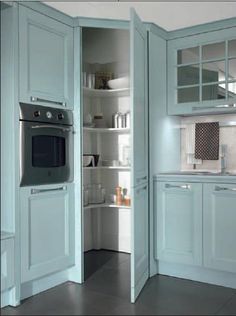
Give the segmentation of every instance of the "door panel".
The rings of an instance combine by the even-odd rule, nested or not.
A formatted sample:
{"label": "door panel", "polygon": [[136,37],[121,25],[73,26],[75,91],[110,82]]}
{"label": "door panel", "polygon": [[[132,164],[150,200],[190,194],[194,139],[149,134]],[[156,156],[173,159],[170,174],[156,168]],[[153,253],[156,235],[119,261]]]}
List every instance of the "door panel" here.
{"label": "door panel", "polygon": [[204,187],[204,266],[211,268],[236,273],[236,249],[235,245],[236,237],[236,227],[235,229],[236,221],[236,185],[218,184],[205,184]]}
{"label": "door panel", "polygon": [[202,184],[190,184],[175,182],[168,183],[158,182],[155,185],[155,205],[156,219],[155,223],[156,229],[157,254],[156,259],[171,262],[198,265],[202,265]]}
{"label": "door panel", "polygon": [[134,303],[146,282],[149,276],[149,236],[148,227],[149,223],[148,186],[148,119],[147,96],[147,33],[144,26],[134,10],[131,10],[131,97],[132,119],[133,145],[133,156],[132,211],[131,224],[132,228],[131,257],[131,301]]}
{"label": "door panel", "polygon": [[20,30],[19,36],[20,50],[20,100],[24,102],[36,102],[44,105],[61,106],[65,106],[69,108],[73,108],[73,28],[65,25],[30,9],[20,6],[19,24]]}
{"label": "door panel", "polygon": [[22,246],[21,250],[22,268],[22,282],[29,281],[71,266],[74,262],[74,228],[73,191],[73,185],[69,185],[58,187],[47,187],[45,192],[40,192],[41,188],[37,189],[33,191],[28,188],[21,189],[21,234]]}
{"label": "door panel", "polygon": [[149,262],[148,258],[149,254],[149,245],[148,232],[149,228],[148,205],[148,183],[147,183],[137,188],[133,189],[133,193],[132,222],[132,230],[131,235],[132,240],[131,244],[132,248],[131,253],[131,300],[133,304],[140,293],[147,280],[149,276]]}
{"label": "door panel", "polygon": [[133,145],[133,186],[139,185],[148,180],[148,113],[147,90],[147,32],[144,26],[136,14],[132,10],[131,23],[131,98],[131,111],[132,115]]}

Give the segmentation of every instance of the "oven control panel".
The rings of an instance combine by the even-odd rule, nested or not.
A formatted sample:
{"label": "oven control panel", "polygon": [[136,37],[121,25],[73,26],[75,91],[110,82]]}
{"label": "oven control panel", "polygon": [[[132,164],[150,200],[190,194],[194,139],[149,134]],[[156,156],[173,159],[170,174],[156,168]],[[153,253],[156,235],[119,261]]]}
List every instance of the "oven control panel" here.
{"label": "oven control panel", "polygon": [[35,105],[32,104],[20,103],[20,121],[27,121],[47,123],[55,124],[68,125],[73,125],[73,116],[72,111],[68,110],[54,108],[42,106]]}

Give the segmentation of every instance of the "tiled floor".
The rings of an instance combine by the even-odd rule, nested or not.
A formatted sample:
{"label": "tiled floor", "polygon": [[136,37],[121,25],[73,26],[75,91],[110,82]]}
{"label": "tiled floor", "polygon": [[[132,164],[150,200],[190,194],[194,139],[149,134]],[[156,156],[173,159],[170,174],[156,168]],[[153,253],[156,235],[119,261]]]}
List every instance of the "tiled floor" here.
{"label": "tiled floor", "polygon": [[102,251],[100,252],[91,252],[86,254],[85,262],[86,268],[86,281],[83,286],[72,283],[67,283],[59,286],[26,300],[22,302],[22,305],[15,309],[8,307],[1,310],[1,315],[236,315],[236,290],[195,282],[162,276],[157,276],[149,280],[135,305],[129,303],[130,295],[129,289],[130,285],[130,259],[128,255],[124,254],[119,254],[111,252]]}

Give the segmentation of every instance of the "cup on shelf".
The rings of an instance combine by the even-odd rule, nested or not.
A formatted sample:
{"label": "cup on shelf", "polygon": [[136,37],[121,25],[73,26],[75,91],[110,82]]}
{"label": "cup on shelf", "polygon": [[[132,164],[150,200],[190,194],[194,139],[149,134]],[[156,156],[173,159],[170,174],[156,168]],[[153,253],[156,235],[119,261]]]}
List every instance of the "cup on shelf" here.
{"label": "cup on shelf", "polygon": [[83,167],[93,167],[95,164],[94,160],[94,156],[89,154],[84,154],[83,157]]}
{"label": "cup on shelf", "polygon": [[92,184],[88,185],[89,197],[89,204],[101,204],[105,203],[105,196],[106,192],[105,190],[100,183],[98,184]]}

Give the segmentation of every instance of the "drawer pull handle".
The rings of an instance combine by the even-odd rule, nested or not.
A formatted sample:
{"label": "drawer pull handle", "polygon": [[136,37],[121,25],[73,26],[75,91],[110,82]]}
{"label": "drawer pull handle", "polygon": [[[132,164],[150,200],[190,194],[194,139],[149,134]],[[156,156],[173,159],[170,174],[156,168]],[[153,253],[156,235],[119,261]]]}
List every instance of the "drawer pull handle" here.
{"label": "drawer pull handle", "polygon": [[227,191],[236,192],[236,188],[232,188],[222,187],[216,186],[215,189],[215,191],[219,192],[220,191]]}
{"label": "drawer pull handle", "polygon": [[191,186],[187,184],[185,185],[175,185],[167,184],[166,183],[165,188],[169,189],[174,188],[181,189],[190,190],[191,188]]}
{"label": "drawer pull handle", "polygon": [[50,192],[55,192],[62,191],[66,190],[66,188],[64,185],[63,187],[48,189],[31,189],[31,194],[36,194]]}
{"label": "drawer pull handle", "polygon": [[31,101],[34,102],[43,102],[55,104],[60,105],[65,107],[66,106],[66,102],[53,101],[40,98],[32,96],[31,97]]}
{"label": "drawer pull handle", "polygon": [[236,108],[236,104],[226,104],[224,105],[211,106],[207,107],[192,107],[192,110],[195,111],[201,110],[214,109],[231,109]]}

